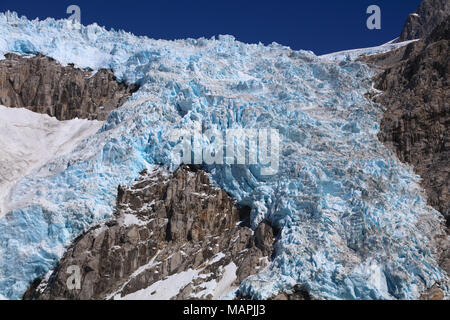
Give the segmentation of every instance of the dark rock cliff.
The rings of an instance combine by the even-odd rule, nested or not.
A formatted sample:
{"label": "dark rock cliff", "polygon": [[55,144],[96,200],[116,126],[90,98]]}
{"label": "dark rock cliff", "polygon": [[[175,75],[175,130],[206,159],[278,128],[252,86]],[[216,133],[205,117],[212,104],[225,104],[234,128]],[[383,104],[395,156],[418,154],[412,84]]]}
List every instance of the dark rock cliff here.
{"label": "dark rock cliff", "polygon": [[[231,288],[235,288],[247,277],[260,271],[268,262],[273,249],[274,235],[272,228],[265,222],[254,232],[241,223],[246,211],[238,208],[235,202],[222,190],[211,185],[207,174],[185,165],[172,174],[162,170],[149,173],[145,172],[134,186],[127,188],[118,187],[117,210],[113,219],[91,229],[77,239],[67,251],[52,275],[48,280],[36,281],[25,294],[24,299],[104,299],[123,297],[147,288],[159,281],[167,286],[175,286],[170,276],[196,273],[194,277],[176,289],[170,299],[208,299],[217,298]],[[70,290],[67,285],[70,274],[65,273],[70,266],[77,266],[81,271],[81,290]],[[161,287],[153,286],[154,292],[147,292],[144,297],[149,300],[152,294],[156,297],[161,297]]]}
{"label": "dark rock cliff", "polygon": [[398,41],[400,42],[408,40],[421,39],[426,37],[440,24],[450,15],[450,0],[424,0],[413,14],[409,15]]}
{"label": "dark rock cliff", "polygon": [[[401,160],[414,166],[415,170],[423,178],[423,185],[428,193],[429,203],[442,213],[448,220],[450,216],[450,115],[450,86],[449,79],[450,57],[450,16],[425,39],[411,44],[406,47],[391,53],[368,59],[374,62],[386,62],[389,55],[391,63],[387,64],[386,70],[375,79],[376,88],[384,92],[376,97],[375,101],[385,106],[387,109],[382,120],[379,137],[382,142],[395,151]],[[397,63],[391,62],[398,59]],[[397,59],[392,58],[397,55]]]}
{"label": "dark rock cliff", "polygon": [[13,54],[7,54],[5,59],[0,61],[0,104],[10,107],[17,107],[26,108],[37,113],[45,113],[60,120],[68,120],[76,118],[95,120],[105,120],[111,111],[122,105],[131,94],[138,88],[134,85],[128,86],[117,81],[111,70],[100,70],[93,75],[93,71],[77,69],[70,65],[65,67],[50,58],[40,55],[29,57],[24,57]]}

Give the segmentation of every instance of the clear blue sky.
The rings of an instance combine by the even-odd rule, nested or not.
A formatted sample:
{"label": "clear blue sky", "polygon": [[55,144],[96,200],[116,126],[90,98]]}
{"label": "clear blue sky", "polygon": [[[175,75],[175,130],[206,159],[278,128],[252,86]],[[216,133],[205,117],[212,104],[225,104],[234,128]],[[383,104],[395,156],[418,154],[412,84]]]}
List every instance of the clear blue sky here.
{"label": "clear blue sky", "polygon": [[[61,18],[67,17],[66,8],[73,3],[81,7],[82,23],[86,25],[95,22],[108,28],[123,29],[138,35],[146,35],[153,38],[171,39],[209,37],[220,34],[231,34],[241,41],[249,43],[261,42],[268,44],[274,41],[295,49],[308,49],[320,54],[347,49],[372,46],[384,43],[398,36],[408,15],[416,9],[422,0],[276,0],[272,1],[260,0],[200,0],[180,1],[176,0],[116,1],[55,0],[51,1],[41,0],[28,1],[20,0],[0,0],[0,11],[12,10],[31,18],[44,18],[48,17]],[[382,30],[367,30],[366,25],[366,8],[372,4],[380,5],[382,12]]]}

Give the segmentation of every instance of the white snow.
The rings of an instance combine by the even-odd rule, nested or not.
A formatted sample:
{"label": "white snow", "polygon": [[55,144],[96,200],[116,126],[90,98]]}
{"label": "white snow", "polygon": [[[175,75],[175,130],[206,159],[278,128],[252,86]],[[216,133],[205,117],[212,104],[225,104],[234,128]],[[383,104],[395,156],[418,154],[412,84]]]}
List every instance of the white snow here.
{"label": "white snow", "polygon": [[198,298],[206,297],[211,294],[213,300],[218,300],[222,299],[232,291],[238,287],[232,285],[237,278],[236,274],[237,268],[233,261],[223,268],[223,275],[218,282],[216,278],[200,285],[205,289],[194,296]]}
{"label": "white snow", "polygon": [[163,280],[156,282],[149,287],[145,289],[140,290],[131,294],[121,297],[118,295],[115,296],[115,300],[169,300],[178,294],[181,289],[193,281],[198,275],[201,270],[195,270],[189,269],[189,270],[179,273],[173,275]]}
{"label": "white snow", "polygon": [[125,214],[124,216],[124,220],[123,225],[126,226],[132,226],[134,225],[143,226],[147,224],[147,222],[139,219],[136,215],[132,214]]}
{"label": "white snow", "polygon": [[214,299],[222,299],[222,297],[226,295],[231,291],[235,289],[233,285],[237,278],[236,274],[237,270],[237,266],[232,262],[224,268],[224,275],[215,288],[214,293]]}
{"label": "white snow", "polygon": [[10,108],[0,105],[0,216],[12,209],[8,207],[9,203],[9,194],[19,180],[33,171],[40,168],[50,160],[57,157],[71,152],[82,140],[98,131],[104,122],[97,121],[81,120],[60,121],[47,115],[35,113],[26,109],[18,108]]}
{"label": "white snow", "polygon": [[[191,283],[196,279],[204,279],[212,275],[204,273],[206,266],[197,270],[190,269],[170,276],[154,283],[150,286],[146,288],[122,297],[119,293],[122,289],[108,297],[108,299],[114,297],[114,300],[168,300],[173,298],[178,295],[183,288]],[[231,261],[228,265],[219,268],[221,275],[218,279],[213,279],[209,281],[201,283],[198,288],[203,289],[191,297],[195,298],[204,298],[211,294],[213,299],[220,299],[228,294],[237,287],[233,285],[236,279],[237,266]],[[130,279],[134,278],[143,271],[155,265],[154,258],[148,264],[142,267],[131,276]],[[222,253],[218,253],[214,258],[207,262],[207,266],[213,264],[219,261],[226,256]]]}
{"label": "white snow", "polygon": [[363,55],[367,55],[368,56],[376,54],[383,53],[394,50],[407,45],[413,42],[418,41],[418,39],[396,43],[394,42],[398,39],[394,39],[382,45],[374,47],[346,50],[338,52],[331,53],[319,56],[323,61],[328,62],[335,62],[345,60],[354,60]]}
{"label": "white snow", "polygon": [[227,256],[223,253],[221,252],[216,255],[215,256],[209,263],[209,264],[213,264],[221,260],[225,257]]}

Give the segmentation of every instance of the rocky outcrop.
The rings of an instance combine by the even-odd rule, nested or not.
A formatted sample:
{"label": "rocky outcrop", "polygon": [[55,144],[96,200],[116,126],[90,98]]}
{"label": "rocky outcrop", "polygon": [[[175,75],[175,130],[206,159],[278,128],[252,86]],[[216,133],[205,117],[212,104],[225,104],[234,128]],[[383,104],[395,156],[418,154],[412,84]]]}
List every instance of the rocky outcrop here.
{"label": "rocky outcrop", "polygon": [[439,25],[450,15],[450,1],[446,0],[424,0],[413,14],[410,14],[406,22],[398,41],[400,42],[408,40],[421,39],[426,37]]}
{"label": "rocky outcrop", "polygon": [[[244,279],[265,267],[273,250],[274,234],[270,225],[264,223],[254,232],[240,222],[247,217],[248,210],[241,210],[225,191],[211,185],[207,174],[192,167],[183,166],[172,174],[160,169],[150,172],[144,172],[134,186],[127,188],[118,187],[117,210],[114,218],[91,229],[74,241],[51,276],[47,279],[36,281],[25,294],[24,299],[109,299],[113,298],[146,299],[209,299],[218,298],[236,288]],[[80,269],[81,285],[80,290],[70,290],[67,284],[72,274],[66,272],[72,265]]]}
{"label": "rocky outcrop", "polygon": [[393,66],[398,63],[407,59],[412,50],[410,49],[416,47],[416,43],[412,43],[406,46],[403,46],[397,49],[383,53],[370,55],[368,56],[364,55],[358,58],[357,61],[361,61],[365,63],[376,67],[382,69],[386,69]]}
{"label": "rocky outcrop", "polygon": [[[267,299],[269,300],[316,300],[309,292],[309,291],[306,285],[297,284],[288,290],[278,292],[277,294],[272,296]],[[253,300],[252,296],[243,295],[239,292],[237,292],[237,294],[236,298],[240,300]]]}
{"label": "rocky outcrop", "polygon": [[308,291],[308,289],[304,286],[300,285],[296,285],[290,291],[286,292],[282,292],[275,296],[270,299],[272,300],[314,300],[313,298]]}
{"label": "rocky outcrop", "polygon": [[444,294],[443,290],[436,285],[434,285],[434,286],[421,295],[420,300],[444,300]]}
{"label": "rocky outcrop", "polygon": [[449,79],[450,57],[450,18],[447,18],[427,39],[410,44],[402,51],[394,53],[402,56],[399,62],[389,67],[375,79],[376,88],[384,92],[374,99],[387,108],[381,123],[381,127],[379,136],[380,140],[397,153],[398,157],[403,161],[411,164],[422,178],[424,187],[427,191],[430,204],[442,213],[449,221],[450,213],[450,112],[450,88]]}
{"label": "rocky outcrop", "polygon": [[5,59],[0,61],[0,104],[10,107],[25,108],[35,112],[47,114],[61,120],[68,120],[76,118],[95,120],[105,120],[111,111],[122,105],[131,94],[137,90],[137,86],[118,82],[111,70],[102,69],[95,73],[89,70],[78,69],[71,65],[64,67],[52,59],[41,55],[30,57],[24,57],[13,54],[7,54]]}

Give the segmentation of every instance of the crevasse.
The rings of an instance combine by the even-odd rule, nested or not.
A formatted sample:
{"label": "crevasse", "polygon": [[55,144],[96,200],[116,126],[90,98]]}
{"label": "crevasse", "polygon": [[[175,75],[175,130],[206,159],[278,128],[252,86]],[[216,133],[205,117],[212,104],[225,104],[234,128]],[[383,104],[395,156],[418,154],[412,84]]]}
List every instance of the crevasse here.
{"label": "crevasse", "polygon": [[230,36],[208,39],[168,41],[137,37],[125,32],[108,31],[96,25],[77,28],[65,20],[30,21],[13,13],[0,14],[0,55],[10,52],[22,54],[45,54],[64,64],[73,63],[80,68],[111,68],[119,79],[140,84],[141,88],[124,106],[112,112],[102,129],[79,144],[71,154],[54,159],[19,182],[11,194],[8,214],[0,218],[0,295],[10,299],[19,299],[31,282],[53,268],[71,240],[93,224],[110,216],[114,209],[117,186],[132,183],[142,169],[160,165],[176,168],[171,151],[175,144],[168,139],[172,130],[197,128],[225,130],[231,128],[271,128],[279,130],[282,139],[279,174],[268,177],[260,176],[258,165],[208,165],[212,180],[243,204],[251,206],[253,228],[265,218],[281,229],[274,261],[262,272],[245,280],[239,291],[255,298],[267,298],[298,283],[304,284],[318,298],[341,299],[416,299],[421,291],[439,281],[446,284],[448,279],[436,262],[433,237],[442,233],[442,216],[427,205],[416,175],[377,140],[377,133],[384,108],[367,100],[364,96],[371,88],[372,71],[360,63],[347,61],[327,62],[306,51],[294,51],[281,45],[243,44]]}

